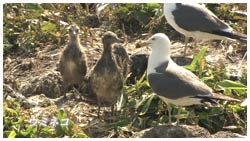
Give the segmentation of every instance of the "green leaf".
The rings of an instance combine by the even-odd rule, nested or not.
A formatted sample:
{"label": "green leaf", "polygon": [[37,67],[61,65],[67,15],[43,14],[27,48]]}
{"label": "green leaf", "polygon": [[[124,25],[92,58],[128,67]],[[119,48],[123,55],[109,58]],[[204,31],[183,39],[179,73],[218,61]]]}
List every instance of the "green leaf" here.
{"label": "green leaf", "polygon": [[198,70],[197,69],[197,67],[201,65],[200,64],[204,65],[202,61],[208,48],[208,46],[204,46],[206,47],[203,47],[197,55],[195,55],[191,64],[184,67],[192,71]]}
{"label": "green leaf", "polygon": [[61,137],[62,137],[66,134],[65,131],[61,125],[58,125],[55,127],[56,131],[56,136]]}
{"label": "green leaf", "polygon": [[62,119],[66,117],[65,111],[64,113],[64,110],[60,109],[62,110],[59,110],[57,117],[57,118],[60,122],[61,120]]}
{"label": "green leaf", "polygon": [[143,115],[146,114],[151,104],[153,99],[155,98],[155,94],[150,95],[147,99],[147,100],[146,104],[144,104],[141,111],[139,115]]}
{"label": "green leaf", "polygon": [[126,103],[128,98],[125,96],[125,93],[122,93],[118,102],[117,107],[117,111],[120,111],[122,108]]}
{"label": "green leaf", "polygon": [[56,9],[54,5],[50,3],[44,3],[40,5],[45,9],[51,10],[55,10]]}
{"label": "green leaf", "polygon": [[242,110],[242,107],[239,105],[228,105],[228,107],[229,107],[236,113]]}
{"label": "green leaf", "polygon": [[113,127],[120,127],[118,126],[122,127],[128,125],[131,121],[127,118],[125,119],[120,120],[116,122],[114,122],[106,125],[104,126],[110,128]]}
{"label": "green leaf", "polygon": [[42,23],[42,28],[41,28],[43,32],[50,31],[52,31],[56,29],[56,25],[50,22],[44,21]]}
{"label": "green leaf", "polygon": [[146,3],[146,7],[148,7],[152,9],[160,8],[161,7],[160,4],[156,3]]}
{"label": "green leaf", "polygon": [[147,71],[145,71],[137,83],[142,83],[145,79],[147,73],[145,72]]}
{"label": "green leaf", "polygon": [[32,9],[37,10],[44,9],[39,5],[41,4],[35,3],[25,3],[24,5],[26,9]]}
{"label": "green leaf", "polygon": [[3,47],[4,52],[9,51],[12,47],[13,49],[13,45],[11,44],[4,44],[4,49]]}
{"label": "green leaf", "polygon": [[135,16],[134,16],[137,21],[141,24],[145,24],[149,22],[149,20],[148,19],[145,11],[139,11],[135,13]]}
{"label": "green leaf", "polygon": [[8,138],[15,138],[16,134],[16,132],[15,131],[11,131],[9,135],[8,134]]}
{"label": "green leaf", "polygon": [[226,89],[235,89],[233,90],[242,89],[246,89],[248,88],[244,85],[242,83],[229,80],[223,80],[225,81],[221,81],[217,83],[217,85]]}
{"label": "green leaf", "polygon": [[60,37],[62,35],[58,32],[50,32],[50,34],[56,37]]}
{"label": "green leaf", "polygon": [[126,107],[130,109],[135,108],[136,108],[136,102],[138,102],[134,99],[131,99],[129,100],[128,101],[126,104],[127,104]]}
{"label": "green leaf", "polygon": [[164,122],[168,121],[168,116],[166,115],[164,115],[159,118],[159,123],[166,123]]}
{"label": "green leaf", "polygon": [[14,111],[16,110],[9,108],[4,109],[7,110],[5,111],[12,115],[14,115],[14,117],[17,117],[18,115],[17,111]]}
{"label": "green leaf", "polygon": [[79,133],[77,133],[72,136],[74,138],[88,138],[88,137],[85,133],[81,132]]}
{"label": "green leaf", "polygon": [[28,137],[28,135],[32,133],[34,131],[35,131],[33,127],[29,126],[25,131],[22,131],[20,132],[22,136],[27,137]]}
{"label": "green leaf", "polygon": [[145,103],[144,102],[152,95],[142,95],[142,100],[141,98],[138,102],[137,100],[136,110],[137,109],[142,105]]}

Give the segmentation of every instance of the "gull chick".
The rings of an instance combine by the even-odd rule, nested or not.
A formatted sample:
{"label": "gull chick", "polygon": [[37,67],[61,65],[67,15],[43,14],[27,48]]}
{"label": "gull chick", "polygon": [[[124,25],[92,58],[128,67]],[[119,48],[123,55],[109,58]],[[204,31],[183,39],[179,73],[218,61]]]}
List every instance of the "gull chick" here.
{"label": "gull chick", "polygon": [[68,27],[69,38],[69,42],[68,44],[63,51],[61,56],[60,59],[58,69],[62,76],[63,81],[63,85],[64,93],[66,93],[70,88],[75,87],[80,88],[83,82],[84,82],[84,78],[88,69],[86,55],[80,42],[79,36],[80,30],[78,26],[76,25],[72,25]]}
{"label": "gull chick", "polygon": [[119,43],[124,41],[120,39],[119,39],[115,33],[109,31],[103,34],[102,40],[104,49],[101,57],[98,61],[90,75],[89,78],[90,87],[92,92],[96,95],[98,104],[98,118],[100,114],[100,108],[102,104],[106,105],[111,106],[112,114],[114,109],[114,105],[116,102],[118,97],[121,93],[123,83],[122,78],[122,77],[114,59],[112,53],[112,45],[115,43]]}

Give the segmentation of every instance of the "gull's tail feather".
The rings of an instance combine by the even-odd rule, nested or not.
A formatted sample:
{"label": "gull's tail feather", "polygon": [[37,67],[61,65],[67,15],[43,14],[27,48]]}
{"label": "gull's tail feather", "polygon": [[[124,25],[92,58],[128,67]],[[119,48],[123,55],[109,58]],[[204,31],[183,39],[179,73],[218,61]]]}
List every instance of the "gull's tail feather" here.
{"label": "gull's tail feather", "polygon": [[201,103],[204,103],[205,105],[212,106],[216,106],[220,105],[215,101],[218,100],[229,101],[234,102],[241,103],[241,100],[236,99],[228,96],[226,96],[222,94],[213,93],[210,95],[203,95],[205,96],[201,95],[195,96],[195,98],[199,98],[201,99]]}
{"label": "gull's tail feather", "polygon": [[247,36],[246,35],[239,32],[233,31],[225,31],[222,30],[218,31],[214,31],[213,34],[215,34],[227,37],[233,39],[239,40],[245,42],[247,41]]}
{"label": "gull's tail feather", "polygon": [[237,99],[227,96],[226,96],[222,94],[213,93],[210,97],[211,99],[215,99],[227,101],[237,102],[238,103],[243,102],[241,100]]}

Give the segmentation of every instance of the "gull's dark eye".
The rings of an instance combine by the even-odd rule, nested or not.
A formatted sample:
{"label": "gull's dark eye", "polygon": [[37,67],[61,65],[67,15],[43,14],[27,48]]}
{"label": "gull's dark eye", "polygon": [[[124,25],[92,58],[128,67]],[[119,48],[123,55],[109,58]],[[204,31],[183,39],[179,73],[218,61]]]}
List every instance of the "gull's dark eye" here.
{"label": "gull's dark eye", "polygon": [[156,38],[152,38],[153,42],[155,39]]}

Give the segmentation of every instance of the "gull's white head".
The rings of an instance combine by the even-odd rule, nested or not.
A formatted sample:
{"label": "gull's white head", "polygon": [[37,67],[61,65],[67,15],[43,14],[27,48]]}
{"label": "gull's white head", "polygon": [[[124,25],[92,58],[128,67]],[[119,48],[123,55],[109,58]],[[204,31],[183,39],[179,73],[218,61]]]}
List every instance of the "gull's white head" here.
{"label": "gull's white head", "polygon": [[159,52],[168,53],[169,55],[170,49],[171,44],[169,39],[168,36],[167,36],[163,33],[157,33],[155,34],[148,39],[145,43],[152,49],[152,52],[157,51],[155,52],[161,51]]}
{"label": "gull's white head", "polygon": [[155,73],[155,68],[162,64],[163,63],[167,61],[171,60],[170,55],[170,48],[171,44],[169,38],[163,33],[159,33],[155,34],[146,41],[145,40],[145,44],[149,46],[152,50],[152,51],[149,57],[148,64],[147,72],[148,74],[153,73]]}

